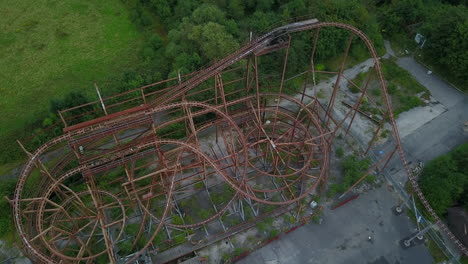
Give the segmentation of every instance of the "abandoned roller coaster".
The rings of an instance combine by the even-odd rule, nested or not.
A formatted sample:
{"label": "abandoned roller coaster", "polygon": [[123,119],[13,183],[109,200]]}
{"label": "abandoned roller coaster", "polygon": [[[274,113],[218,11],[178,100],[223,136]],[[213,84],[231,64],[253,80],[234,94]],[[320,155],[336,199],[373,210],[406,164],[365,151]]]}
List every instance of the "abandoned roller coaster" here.
{"label": "abandoned roller coaster", "polygon": [[[53,126],[63,128],[63,134],[30,151],[20,144],[29,157],[22,171],[12,201],[14,220],[25,254],[37,263],[131,263],[150,254],[160,254],[181,237],[197,237],[198,241],[215,241],[241,230],[243,221],[252,221],[276,210],[301,210],[305,201],[309,202],[320,194],[326,186],[330,171],[332,144],[337,137],[353,140],[355,148],[364,156],[378,149],[385,149],[385,153],[377,156],[362,179],[375,171],[383,171],[391,162],[404,169],[423,204],[439,226],[466,255],[467,251],[437,216],[425,199],[405,160],[378,56],[369,38],[353,26],[310,19],[282,26],[251,40],[243,47],[206,68],[108,97],[101,97],[98,88],[99,100],[59,111],[61,122]],[[323,32],[345,32],[341,60],[335,70],[318,67],[318,42]],[[348,55],[355,44],[365,48],[373,62],[368,79],[360,86],[344,73],[349,66]],[[335,102],[346,85],[355,87],[359,93],[345,98],[346,106]],[[359,137],[354,127],[358,119],[369,125],[369,135]],[[301,56],[303,65],[288,65],[289,56]],[[375,113],[366,117],[362,104],[373,107]],[[382,91],[378,98],[369,92],[371,86]],[[298,46],[295,39],[306,40],[307,45]],[[388,128],[389,136],[382,136],[384,127]]]}

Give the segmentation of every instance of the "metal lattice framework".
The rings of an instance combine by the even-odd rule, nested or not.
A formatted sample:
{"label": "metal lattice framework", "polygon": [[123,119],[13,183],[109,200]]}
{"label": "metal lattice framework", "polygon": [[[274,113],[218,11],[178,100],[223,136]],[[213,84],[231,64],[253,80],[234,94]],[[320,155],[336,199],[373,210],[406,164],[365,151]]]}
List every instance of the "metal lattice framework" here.
{"label": "metal lattice framework", "polygon": [[[406,162],[391,109],[391,104],[377,54],[370,40],[359,30],[349,25],[337,23],[321,23],[314,19],[283,26],[253,40],[240,49],[209,67],[199,71],[142,87],[96,101],[59,112],[64,133],[31,152],[22,172],[13,198],[14,220],[26,254],[39,263],[131,263],[144,254],[162,252],[162,236],[170,240],[193,233],[209,233],[214,222],[221,224],[220,233],[229,232],[229,217],[239,216],[244,222],[249,214],[253,220],[269,206],[280,208],[291,206],[302,207],[302,201],[318,195],[325,186],[329,174],[332,143],[338,135],[353,139],[353,126],[357,119],[364,119],[371,127],[370,136],[355,140],[365,156],[371,154],[377,144],[387,154],[378,156],[369,170],[352,188],[373,171],[382,170],[390,163],[400,162],[408,174],[418,195],[436,221],[466,254],[465,249],[437,217],[423,196]],[[327,47],[317,47],[322,32],[338,32],[349,34],[343,45],[340,67],[327,71],[317,69],[317,53]],[[348,55],[353,45],[367,48],[374,65],[362,88],[345,75]],[[344,82],[360,92],[347,100],[348,109],[340,115],[335,108]],[[317,84],[327,76],[332,77],[327,96],[320,96]],[[306,64],[292,67],[288,63],[289,56],[304,56]],[[385,125],[391,129],[391,135],[383,144],[380,139]],[[362,104],[371,105],[377,112],[372,115],[362,110]],[[382,92],[376,99],[369,91],[373,84]],[[296,47],[298,37],[306,41],[306,46]]]}

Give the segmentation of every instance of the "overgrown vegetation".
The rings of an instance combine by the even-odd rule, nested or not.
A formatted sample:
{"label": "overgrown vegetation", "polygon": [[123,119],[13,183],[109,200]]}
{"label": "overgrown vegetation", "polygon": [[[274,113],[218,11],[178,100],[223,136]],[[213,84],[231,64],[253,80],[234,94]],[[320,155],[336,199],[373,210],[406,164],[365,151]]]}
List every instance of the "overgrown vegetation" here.
{"label": "overgrown vegetation", "polygon": [[8,180],[1,181],[0,188],[0,239],[4,240],[8,240],[10,243],[13,239],[12,235],[14,227],[13,222],[11,211],[11,207],[7,200],[3,198],[6,197],[11,198],[13,194],[16,183],[16,179],[12,179]]}
{"label": "overgrown vegetation", "polygon": [[444,217],[447,213],[447,208],[454,206],[462,206],[468,210],[468,143],[465,143],[446,155],[441,156],[429,162],[424,168],[419,180],[420,186],[426,198],[429,202],[434,210],[439,216]]}
{"label": "overgrown vegetation", "polygon": [[[369,168],[370,163],[370,159],[366,158],[367,159],[362,159],[355,155],[349,155],[344,158],[341,163],[344,175],[340,182],[331,184],[329,187],[327,194],[328,197],[332,197],[336,195],[344,192],[351,186],[356,182],[366,173]],[[365,181],[371,182],[376,179],[372,178],[370,174]]]}
{"label": "overgrown vegetation", "polygon": [[[387,88],[392,100],[392,106],[395,117],[404,112],[416,107],[425,105],[423,99],[429,99],[430,94],[428,90],[423,86],[408,72],[398,66],[394,60],[390,59],[382,59],[381,62],[383,73],[387,84]],[[372,99],[376,102],[377,106],[383,105],[385,103],[382,94],[381,88],[378,84],[378,79],[376,75],[372,75],[369,84],[367,94],[372,95]],[[358,74],[352,81],[363,90],[369,77],[371,70]],[[365,96],[360,110],[373,114],[379,114],[378,109],[370,104]],[[360,93],[360,90],[349,83],[348,88],[353,93]]]}
{"label": "overgrown vegetation", "polygon": [[420,106],[425,104],[420,97],[416,94],[423,93],[425,94],[421,95],[427,98],[429,96],[429,92],[412,76],[405,70],[401,68],[392,60],[388,59],[389,60],[382,60],[382,65],[383,73],[387,81],[388,85],[388,91],[391,96],[393,105],[393,111],[396,117],[401,113],[409,110],[415,107]]}
{"label": "overgrown vegetation", "polygon": [[381,0],[376,2],[376,7],[379,23],[385,36],[396,43],[405,45],[405,49],[411,49],[413,44],[416,33],[422,34],[427,40],[421,50],[423,61],[432,65],[448,79],[458,84],[461,89],[468,91],[468,87],[466,80],[468,77],[468,41],[468,12],[465,1],[427,0]]}

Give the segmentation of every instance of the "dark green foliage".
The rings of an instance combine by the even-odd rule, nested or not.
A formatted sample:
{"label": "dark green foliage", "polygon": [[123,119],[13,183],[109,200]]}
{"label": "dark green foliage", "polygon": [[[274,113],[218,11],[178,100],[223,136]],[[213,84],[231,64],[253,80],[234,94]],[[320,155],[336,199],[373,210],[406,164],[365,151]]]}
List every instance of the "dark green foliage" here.
{"label": "dark green foliage", "polygon": [[256,224],[256,226],[260,232],[265,232],[269,229],[269,225],[264,222],[260,222]]}
{"label": "dark green foliage", "polygon": [[461,205],[468,209],[468,143],[465,143],[446,155],[441,156],[433,160],[426,165],[420,177],[420,186],[425,196],[435,211],[440,216],[445,215],[447,208],[457,205]]}
{"label": "dark green foliage", "polygon": [[233,255],[236,256],[240,256],[244,251],[244,249],[240,248],[235,248],[233,252]]}
{"label": "dark green foliage", "polygon": [[[462,89],[467,90],[466,79],[468,75],[468,43],[466,40],[468,37],[468,11],[465,1],[452,0],[442,1],[404,0],[396,1],[383,1],[377,5],[378,21],[384,34],[397,42],[402,38],[407,38],[410,44],[416,33],[421,33],[426,37],[426,41],[422,50],[423,58],[425,62],[432,65],[449,79],[456,82]],[[464,3],[465,5],[452,5],[450,4]]]}
{"label": "dark green foliage", "polygon": [[8,179],[10,180],[5,180],[1,182],[0,187],[0,213],[1,211],[0,218],[0,239],[6,234],[10,233],[14,230],[13,221],[11,217],[12,214],[10,205],[3,197],[7,196],[10,200],[12,198],[16,184],[16,179]]}
{"label": "dark green foliage", "polygon": [[344,156],[344,151],[342,147],[338,147],[336,150],[336,156],[340,158]]}
{"label": "dark green foliage", "polygon": [[119,250],[120,248],[119,253],[120,255],[125,256],[131,253],[132,253],[133,244],[132,241],[128,240],[124,241],[126,242],[122,242],[118,244]]}
{"label": "dark green foliage", "polygon": [[140,224],[136,223],[134,224],[130,224],[126,226],[125,230],[128,235],[136,236],[140,227]]}
{"label": "dark green foliage", "polygon": [[50,112],[55,113],[59,111],[59,110],[63,110],[69,108],[79,105],[87,103],[89,101],[82,92],[74,91],[72,92],[71,92],[62,99],[55,99],[51,100],[50,105]]}
{"label": "dark green foliage", "polygon": [[343,160],[341,164],[344,172],[344,182],[343,182],[346,186],[350,186],[356,182],[359,178],[363,176],[363,175],[368,169],[370,164],[370,160],[368,159],[361,159],[354,155],[349,155],[351,156],[348,156]]}
{"label": "dark green foliage", "polygon": [[212,209],[209,210],[205,209],[199,209],[201,210],[197,210],[197,215],[199,218],[204,220],[209,218],[212,214]]}
{"label": "dark green foliage", "polygon": [[354,155],[349,155],[344,158],[341,163],[343,170],[344,176],[341,183],[337,183],[331,184],[328,190],[327,195],[328,197],[332,197],[337,194],[345,192],[348,188],[358,181],[368,170],[371,162],[368,158],[364,159],[360,159],[360,158]]}
{"label": "dark green foliage", "polygon": [[176,237],[172,240],[174,240],[174,244],[179,245],[177,244],[181,244],[187,241],[187,239],[184,235],[180,235]]}
{"label": "dark green foliage", "polygon": [[279,235],[280,233],[280,231],[276,229],[274,229],[270,231],[269,236],[271,238],[273,238]]}
{"label": "dark green foliage", "polygon": [[390,3],[379,8],[379,22],[381,25],[382,30],[385,34],[390,35],[400,32],[408,26],[415,23],[420,22],[423,17],[423,13],[424,9],[422,0],[400,0],[398,1],[389,1]]}
{"label": "dark green foliage", "polygon": [[184,223],[183,218],[178,215],[174,215],[172,219],[172,224],[177,225],[183,225]]}
{"label": "dark green foliage", "polygon": [[429,59],[441,67],[446,67],[448,72],[457,79],[465,81],[468,76],[468,40],[468,8],[461,6],[446,6],[442,8],[434,8],[428,17],[427,21],[420,29],[426,37],[427,41],[423,50],[425,57]]}
{"label": "dark green foliage", "polygon": [[387,88],[388,89],[388,93],[391,95],[393,95],[397,93],[398,92],[398,88],[394,83],[390,83]]}

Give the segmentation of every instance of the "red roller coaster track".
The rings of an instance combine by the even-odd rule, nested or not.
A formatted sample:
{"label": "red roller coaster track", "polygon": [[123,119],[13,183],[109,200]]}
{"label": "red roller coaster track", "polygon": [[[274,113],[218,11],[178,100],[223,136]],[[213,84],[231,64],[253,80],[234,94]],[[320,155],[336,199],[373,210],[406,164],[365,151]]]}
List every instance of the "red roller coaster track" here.
{"label": "red roller coaster track", "polygon": [[[399,159],[421,201],[440,227],[467,256],[467,250],[440,220],[424,197],[405,160],[378,56],[369,38],[359,30],[347,24],[322,22],[312,19],[293,23],[274,29],[210,66],[197,72],[142,87],[59,112],[64,134],[47,142],[31,153],[23,169],[13,198],[14,220],[26,254],[36,261],[46,263],[91,262],[131,263],[144,254],[162,252],[160,236],[170,240],[197,229],[208,233],[210,224],[219,220],[224,233],[229,231],[225,219],[235,214],[244,220],[248,210],[256,216],[268,206],[300,205],[302,200],[319,194],[326,184],[329,173],[331,145],[337,135],[353,138],[353,125],[363,111],[360,106],[365,103],[375,108],[381,118],[372,122],[372,137],[366,141],[359,140],[365,156],[376,146],[385,122],[392,128],[392,134],[384,144],[391,150],[374,163],[364,177],[376,169],[383,170],[392,159]],[[317,45],[321,32],[332,29],[348,32],[350,38],[344,43],[343,60],[338,70],[317,70]],[[360,87],[346,76],[347,58],[352,45],[366,46],[374,66],[364,87]],[[359,90],[343,115],[337,115],[335,102],[344,81]],[[333,77],[328,96],[318,96],[316,78]],[[299,70],[292,72],[287,61],[293,52],[308,57],[308,63],[294,68]],[[272,73],[262,74],[265,60],[269,55],[280,62]],[[382,92],[378,99],[367,91],[372,80]],[[61,156],[52,162],[43,162],[43,156],[52,151]],[[307,47],[296,48],[295,38],[307,39]],[[83,118],[91,115],[95,118],[87,122]]]}

